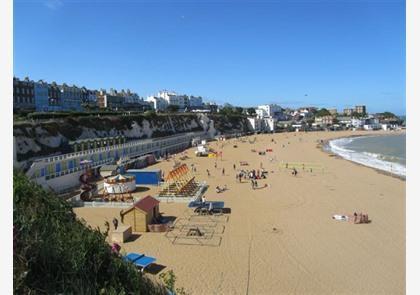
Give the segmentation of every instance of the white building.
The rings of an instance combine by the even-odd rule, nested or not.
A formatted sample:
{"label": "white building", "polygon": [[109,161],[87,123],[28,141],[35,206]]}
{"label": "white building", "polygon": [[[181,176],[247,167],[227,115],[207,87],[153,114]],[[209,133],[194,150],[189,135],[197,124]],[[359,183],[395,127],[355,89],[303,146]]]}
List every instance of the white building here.
{"label": "white building", "polygon": [[372,123],[374,124],[367,124],[363,125],[363,129],[366,130],[377,130],[381,129],[381,125],[379,124],[378,124]]}
{"label": "white building", "polygon": [[162,90],[161,92],[160,90],[157,96],[158,97],[164,99],[167,103],[169,105],[176,105],[180,108],[178,109],[183,109],[188,106],[188,97],[184,95],[179,95],[172,91]]}
{"label": "white building", "polygon": [[167,106],[168,106],[168,102],[164,99],[160,97],[152,96],[150,96],[146,98],[146,99],[147,102],[151,103],[152,106],[155,111],[162,111],[166,110]]}
{"label": "white building", "polygon": [[261,105],[257,107],[256,112],[257,116],[261,118],[268,117],[278,117],[284,114],[281,107],[275,104],[268,104],[266,105]]}
{"label": "white building", "polygon": [[365,119],[352,118],[351,121],[351,125],[356,128],[362,128],[365,123]]}

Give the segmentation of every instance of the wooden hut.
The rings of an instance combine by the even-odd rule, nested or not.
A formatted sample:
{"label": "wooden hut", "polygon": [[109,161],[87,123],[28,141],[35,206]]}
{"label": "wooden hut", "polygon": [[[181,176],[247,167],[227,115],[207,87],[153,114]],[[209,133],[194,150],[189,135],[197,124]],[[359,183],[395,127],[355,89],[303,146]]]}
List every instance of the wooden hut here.
{"label": "wooden hut", "polygon": [[131,225],[133,232],[144,232],[148,231],[148,225],[153,223],[153,220],[158,218],[160,214],[159,211],[159,201],[151,196],[147,196],[133,204],[133,206],[121,212],[121,218],[122,222],[126,225]]}

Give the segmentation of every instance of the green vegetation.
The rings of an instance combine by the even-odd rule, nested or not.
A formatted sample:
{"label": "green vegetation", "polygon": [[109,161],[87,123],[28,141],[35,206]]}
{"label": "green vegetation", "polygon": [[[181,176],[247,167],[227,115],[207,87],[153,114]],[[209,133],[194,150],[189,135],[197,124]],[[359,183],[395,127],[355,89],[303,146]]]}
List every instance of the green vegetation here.
{"label": "green vegetation", "polygon": [[185,290],[184,288],[176,288],[175,285],[176,281],[176,277],[173,271],[171,270],[168,271],[163,273],[162,272],[159,276],[162,280],[165,286],[168,290],[174,294],[179,295],[186,295],[188,294]]}
{"label": "green vegetation", "polygon": [[13,177],[14,185],[13,207],[14,239],[14,265],[13,269],[14,289],[14,294],[165,294],[164,287],[153,282],[136,270],[134,266],[125,261],[119,256],[111,252],[111,247],[105,242],[105,235],[98,229],[87,228],[85,224],[77,219],[69,204],[51,193],[46,192],[38,185],[30,181],[21,172],[15,172]]}
{"label": "green vegetation", "polygon": [[169,113],[173,113],[178,112],[179,108],[179,106],[177,105],[168,105],[167,110]]}
{"label": "green vegetation", "polygon": [[247,111],[248,115],[253,116],[257,113],[256,112],[255,108],[250,107],[252,108],[247,108]]}
{"label": "green vegetation", "polygon": [[384,118],[398,118],[394,113],[387,111],[385,112],[377,114],[381,116]]}
{"label": "green vegetation", "polygon": [[315,113],[316,118],[317,117],[330,116],[331,114],[327,109],[323,108],[319,110]]}
{"label": "green vegetation", "polygon": [[219,114],[221,115],[230,116],[238,116],[238,115],[242,116],[243,114],[243,108],[241,107],[234,107],[231,105],[227,103],[219,110]]}
{"label": "green vegetation", "polygon": [[367,114],[365,113],[360,113],[353,111],[355,112],[352,112],[351,116],[355,118],[361,118],[366,117]]}

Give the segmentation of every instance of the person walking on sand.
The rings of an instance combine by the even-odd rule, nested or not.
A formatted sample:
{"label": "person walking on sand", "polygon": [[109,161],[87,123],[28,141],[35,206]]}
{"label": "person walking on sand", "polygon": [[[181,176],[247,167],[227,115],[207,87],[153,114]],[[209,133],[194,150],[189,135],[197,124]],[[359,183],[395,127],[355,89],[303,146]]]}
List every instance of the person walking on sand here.
{"label": "person walking on sand", "polygon": [[115,218],[114,217],[112,221],[113,223],[115,231],[116,230],[118,226],[118,220]]}
{"label": "person walking on sand", "polygon": [[210,177],[210,172],[207,168],[206,170],[209,177]]}
{"label": "person walking on sand", "polygon": [[223,177],[225,174],[225,169],[223,167],[222,172]]}
{"label": "person walking on sand", "polygon": [[237,165],[233,164],[233,169],[236,170],[236,166]]}

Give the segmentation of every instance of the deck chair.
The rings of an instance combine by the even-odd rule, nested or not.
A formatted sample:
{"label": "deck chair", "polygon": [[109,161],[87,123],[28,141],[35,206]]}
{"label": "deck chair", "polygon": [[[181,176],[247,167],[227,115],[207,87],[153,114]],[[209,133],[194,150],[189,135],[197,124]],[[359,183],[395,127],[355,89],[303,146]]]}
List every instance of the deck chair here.
{"label": "deck chair", "polygon": [[145,269],[156,261],[156,258],[144,255],[145,254],[129,253],[123,258],[127,261],[128,261],[132,262],[135,265],[140,268],[143,273]]}

